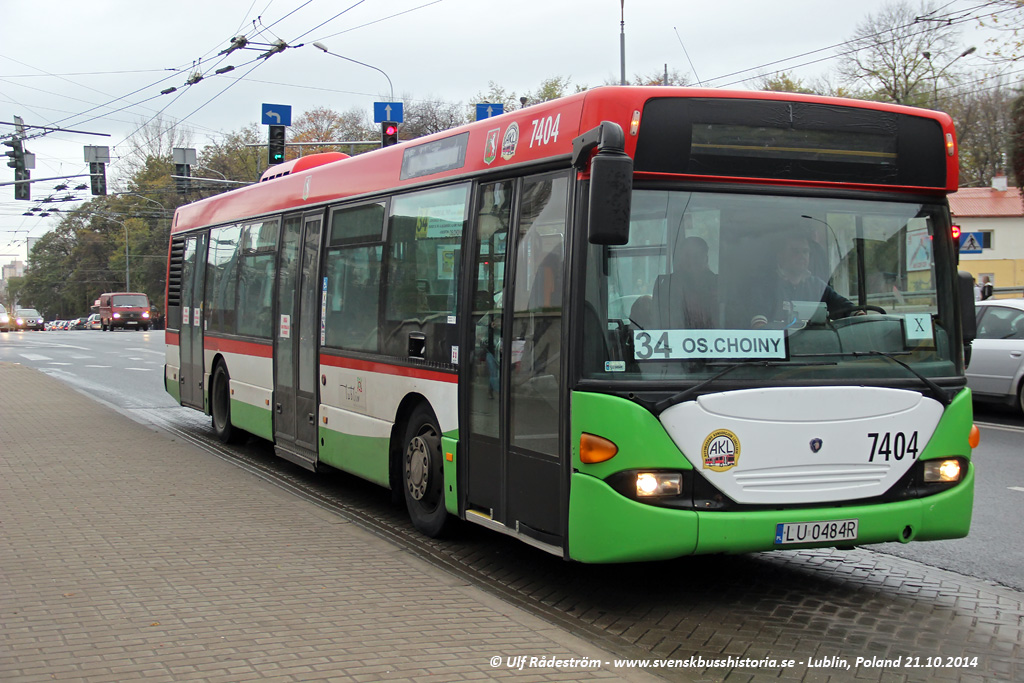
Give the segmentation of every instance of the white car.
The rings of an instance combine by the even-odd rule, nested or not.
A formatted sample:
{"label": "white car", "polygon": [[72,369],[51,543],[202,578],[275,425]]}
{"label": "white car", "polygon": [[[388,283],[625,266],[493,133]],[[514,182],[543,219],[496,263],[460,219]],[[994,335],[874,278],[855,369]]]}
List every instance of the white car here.
{"label": "white car", "polygon": [[1024,299],[988,299],[976,303],[977,336],[972,345],[971,359],[966,373],[969,386],[974,396],[980,400],[996,401],[1013,406],[1024,413]]}

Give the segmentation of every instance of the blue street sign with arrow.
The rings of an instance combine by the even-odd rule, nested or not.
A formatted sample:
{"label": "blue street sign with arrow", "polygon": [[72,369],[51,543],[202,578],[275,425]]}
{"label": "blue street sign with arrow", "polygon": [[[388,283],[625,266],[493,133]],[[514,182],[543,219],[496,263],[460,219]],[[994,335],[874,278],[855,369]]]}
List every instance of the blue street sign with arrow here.
{"label": "blue street sign with arrow", "polygon": [[476,120],[480,120],[503,114],[504,105],[500,103],[476,103]]}
{"label": "blue street sign with arrow", "polygon": [[261,104],[261,112],[262,116],[261,123],[264,125],[278,125],[291,126],[291,105],[269,104]]}
{"label": "blue street sign with arrow", "polygon": [[402,123],[404,119],[403,112],[403,102],[374,102],[374,123],[380,123],[386,121],[392,121],[398,123]]}

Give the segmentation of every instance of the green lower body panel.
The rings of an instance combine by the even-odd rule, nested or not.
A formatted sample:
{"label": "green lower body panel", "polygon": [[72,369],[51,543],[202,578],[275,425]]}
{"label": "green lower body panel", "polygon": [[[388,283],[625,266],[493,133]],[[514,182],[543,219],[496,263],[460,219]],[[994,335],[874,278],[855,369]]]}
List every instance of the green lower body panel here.
{"label": "green lower body panel", "polygon": [[658,560],[692,554],[695,550],[698,534],[698,516],[696,512],[664,509],[632,501],[621,495],[601,480],[590,476],[576,473],[571,476],[569,515],[569,553],[571,559],[589,563],[601,563]]}
{"label": "green lower body panel", "polygon": [[232,425],[258,437],[272,441],[274,437],[273,432],[273,415],[271,410],[255,406],[235,400],[231,400],[230,408],[231,420]]}
{"label": "green lower body panel", "polygon": [[444,488],[445,504],[446,509],[449,513],[457,516],[459,512],[458,505],[458,490],[456,486],[457,479],[456,458],[458,442],[457,438],[452,438],[448,436],[443,436],[442,441]]}
{"label": "green lower body panel", "polygon": [[840,545],[861,545],[885,542],[958,538],[967,535],[971,520],[974,472],[972,465],[963,481],[953,489],[921,499],[859,506],[757,511],[705,512],[662,508],[635,502],[619,494],[600,479],[577,473],[572,476],[569,512],[569,550],[571,559],[594,563],[659,560],[693,554],[734,553],[835,546],[835,542],[775,545],[776,526],[783,523],[858,519],[857,540]]}
{"label": "green lower body panel", "polygon": [[321,462],[390,489],[388,457],[389,443],[388,438],[357,436],[343,433],[320,427],[319,434],[321,443],[319,457]]}
{"label": "green lower body panel", "polygon": [[170,379],[165,376],[165,388],[168,394],[172,396],[179,405],[181,403],[180,392],[180,387],[179,383]]}

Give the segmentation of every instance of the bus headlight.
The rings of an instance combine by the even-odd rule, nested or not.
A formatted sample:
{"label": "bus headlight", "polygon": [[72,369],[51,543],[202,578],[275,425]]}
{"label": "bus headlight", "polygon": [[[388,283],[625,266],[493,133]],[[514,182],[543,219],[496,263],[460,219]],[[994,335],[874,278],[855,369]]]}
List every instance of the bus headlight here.
{"label": "bus headlight", "polygon": [[682,491],[682,475],[678,473],[652,472],[637,472],[636,477],[636,496],[642,498],[660,496],[678,496]]}
{"label": "bus headlight", "polygon": [[924,481],[927,483],[950,483],[959,481],[961,473],[961,466],[959,460],[955,459],[928,461],[924,463]]}

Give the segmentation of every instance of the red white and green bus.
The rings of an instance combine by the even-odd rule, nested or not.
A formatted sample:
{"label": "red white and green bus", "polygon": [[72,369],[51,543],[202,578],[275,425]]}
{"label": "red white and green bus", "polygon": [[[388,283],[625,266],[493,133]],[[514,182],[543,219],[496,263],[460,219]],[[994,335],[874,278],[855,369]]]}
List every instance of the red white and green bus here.
{"label": "red white and green bus", "polygon": [[205,411],[222,441],[253,435],[272,441],[279,456],[311,469],[334,467],[389,488],[405,502],[418,530],[436,536],[452,517],[483,525],[567,559],[588,562],[655,560],[699,553],[731,553],[963,537],[970,528],[974,476],[970,456],[977,435],[963,369],[974,321],[970,281],[960,276],[946,195],[957,190],[956,137],[948,115],[908,107],[792,94],[667,88],[603,87],[351,158],[338,154],[310,156],[270,168],[260,183],[181,207],[173,220],[168,274],[166,388],[181,404]]}

